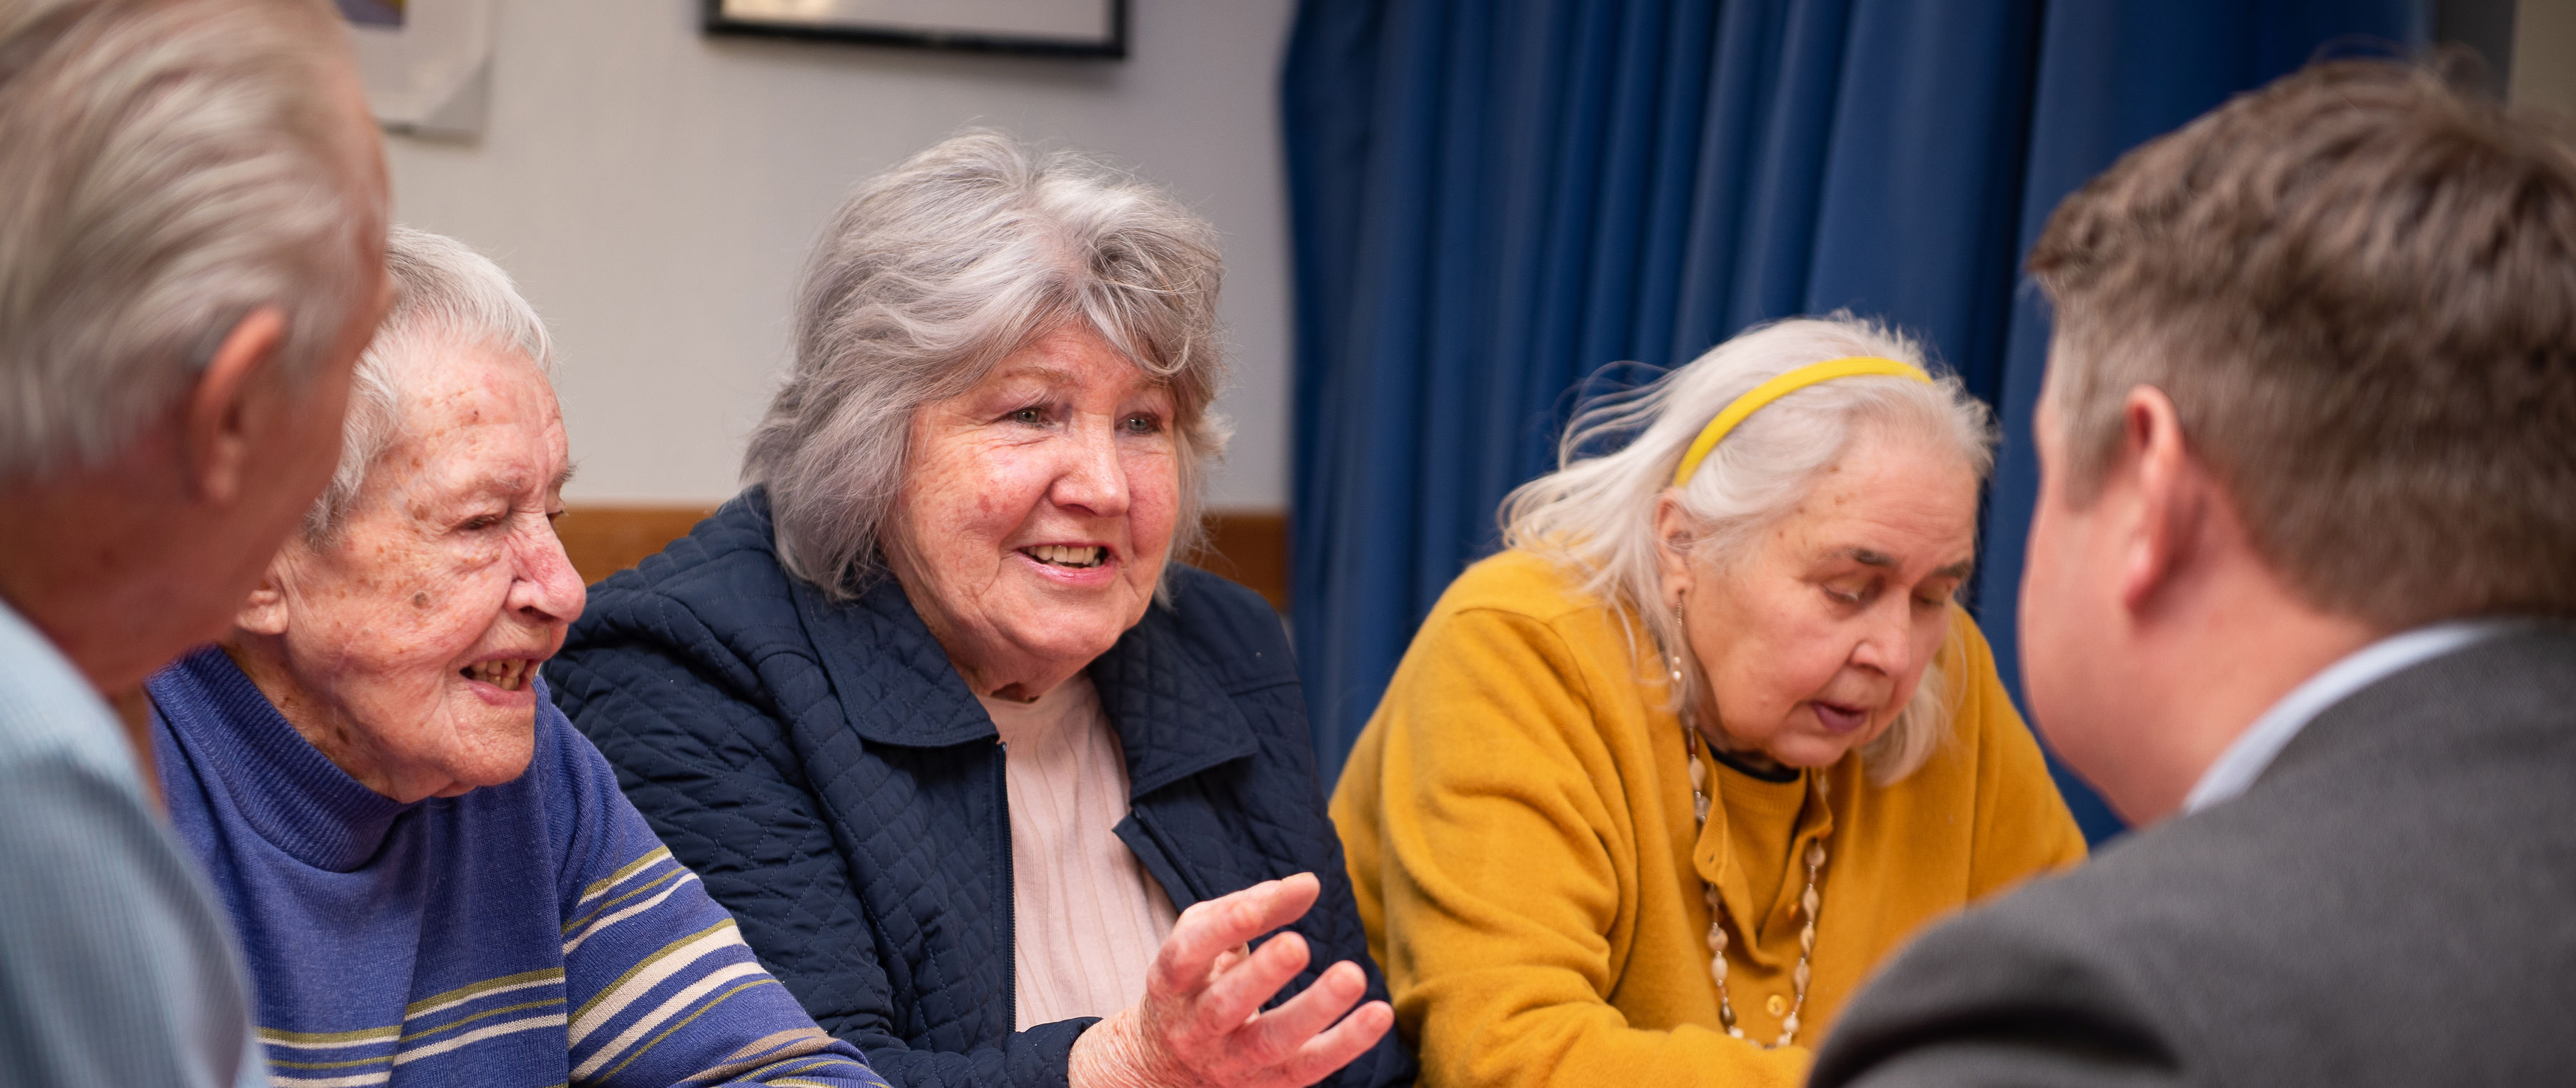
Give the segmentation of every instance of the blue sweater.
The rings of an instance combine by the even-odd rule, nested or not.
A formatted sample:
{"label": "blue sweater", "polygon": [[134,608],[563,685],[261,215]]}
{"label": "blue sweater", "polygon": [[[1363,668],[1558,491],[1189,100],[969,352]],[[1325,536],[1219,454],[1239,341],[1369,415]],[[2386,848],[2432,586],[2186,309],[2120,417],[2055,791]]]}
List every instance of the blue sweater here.
{"label": "blue sweater", "polygon": [[533,762],[519,780],[450,798],[400,804],[361,786],[305,741],[219,649],[194,653],[150,681],[160,775],[179,837],[207,868],[248,953],[260,1038],[280,1088],[398,1085],[520,1086],[715,1083],[882,1085],[853,1048],[822,1033],[751,955],[731,919],[658,841],[618,789],[609,767],[540,692]]}
{"label": "blue sweater", "polygon": [[[862,1047],[874,1068],[903,1088],[1063,1088],[1071,1045],[1094,1020],[1077,1018],[1015,1031],[1013,882],[1005,760],[995,727],[895,582],[882,579],[855,601],[832,601],[779,566],[764,489],[753,487],[657,556],[596,586],[563,651],[545,667],[558,701],[603,752],[655,829],[743,922],[746,938],[826,1029]],[[1329,963],[1347,958],[1367,968],[1369,998],[1384,998],[1316,773],[1297,677],[1279,616],[1249,589],[1179,566],[1168,573],[1170,592],[1088,670],[1119,739],[1131,786],[1130,812],[1115,830],[1178,908],[1304,870],[1322,880],[1320,901],[1295,925],[1315,957],[1279,998],[1302,992]],[[1378,1088],[1412,1081],[1412,1058],[1394,1032],[1321,1084],[1326,1088]]]}

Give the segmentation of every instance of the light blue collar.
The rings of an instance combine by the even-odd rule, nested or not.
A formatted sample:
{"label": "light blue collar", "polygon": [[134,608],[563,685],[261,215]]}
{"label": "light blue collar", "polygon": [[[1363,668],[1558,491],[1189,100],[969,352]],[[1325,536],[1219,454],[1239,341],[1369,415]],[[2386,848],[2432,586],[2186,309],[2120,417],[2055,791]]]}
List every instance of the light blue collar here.
{"label": "light blue collar", "polygon": [[2511,620],[2490,619],[2443,622],[2385,637],[2333,663],[2292,690],[2247,728],[2206,770],[2183,802],[2184,813],[2197,812],[2243,794],[2288,744],[2322,711],[2380,680],[2412,666],[2464,648],[2509,627]]}

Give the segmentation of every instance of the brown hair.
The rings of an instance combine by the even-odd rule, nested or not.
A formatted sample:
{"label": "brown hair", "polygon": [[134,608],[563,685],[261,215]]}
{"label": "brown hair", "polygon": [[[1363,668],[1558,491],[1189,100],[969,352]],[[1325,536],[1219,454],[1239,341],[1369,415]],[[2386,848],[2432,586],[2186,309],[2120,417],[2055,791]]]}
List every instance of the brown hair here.
{"label": "brown hair", "polygon": [[2152,385],[2172,399],[2191,447],[2226,483],[2257,550],[2311,604],[2393,630],[2462,615],[2576,615],[2576,157],[2555,127],[2453,88],[2431,70],[2379,60],[2313,64],[2133,151],[2056,209],[2028,264],[2057,309],[2046,403],[2061,427],[2068,494],[2089,503],[2119,450],[2122,400],[2137,385]]}

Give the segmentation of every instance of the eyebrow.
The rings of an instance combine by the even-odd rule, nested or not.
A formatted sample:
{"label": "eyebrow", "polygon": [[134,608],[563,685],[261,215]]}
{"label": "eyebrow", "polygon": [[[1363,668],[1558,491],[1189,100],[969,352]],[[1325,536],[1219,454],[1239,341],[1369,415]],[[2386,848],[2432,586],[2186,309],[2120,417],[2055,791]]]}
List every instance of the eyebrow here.
{"label": "eyebrow", "polygon": [[998,371],[994,377],[1004,380],[1030,378],[1049,383],[1067,383],[1073,380],[1073,374],[1064,368],[1045,363],[1025,363]]}
{"label": "eyebrow", "polygon": [[[1004,381],[1029,378],[1056,385],[1075,384],[1078,380],[1072,371],[1055,365],[1043,363],[1026,363],[995,371],[992,377]],[[1159,390],[1171,388],[1170,377],[1145,372],[1142,388]]]}
{"label": "eyebrow", "polygon": [[[461,493],[477,496],[504,496],[516,494],[522,490],[524,477],[512,475],[487,475],[472,480]],[[549,493],[558,493],[573,477],[577,471],[578,465],[567,464],[565,468],[559,472],[549,481]]]}
{"label": "eyebrow", "polygon": [[[1870,549],[1854,547],[1832,553],[1835,557],[1846,558],[1860,565],[1877,568],[1892,568],[1898,565],[1893,556]],[[1969,558],[1931,572],[1937,577],[1947,577],[1964,580],[1973,569],[1974,561]]]}

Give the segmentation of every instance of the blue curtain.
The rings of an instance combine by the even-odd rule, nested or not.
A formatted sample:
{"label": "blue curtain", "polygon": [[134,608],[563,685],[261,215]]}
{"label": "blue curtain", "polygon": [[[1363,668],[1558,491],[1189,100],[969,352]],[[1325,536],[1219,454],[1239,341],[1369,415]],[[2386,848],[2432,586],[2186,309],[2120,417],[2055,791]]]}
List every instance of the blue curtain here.
{"label": "blue curtain", "polygon": [[[2048,315],[2018,280],[2018,260],[2058,199],[2130,147],[2303,62],[2340,37],[2413,43],[2423,21],[2414,0],[1305,0],[1298,13],[1281,87],[1295,247],[1297,350],[1292,612],[1320,760],[1338,769],[1420,620],[1463,566],[1495,546],[1494,510],[1509,488],[1550,468],[1554,439],[1587,376],[1616,361],[1675,366],[1756,321],[1843,308],[1885,318],[1920,336],[2008,421],[2007,443],[1987,507],[1984,574],[1972,601],[2016,685],[2013,596],[2035,484],[2027,420],[2044,362]],[[2119,826],[2087,789],[2060,775],[2091,835]]]}

